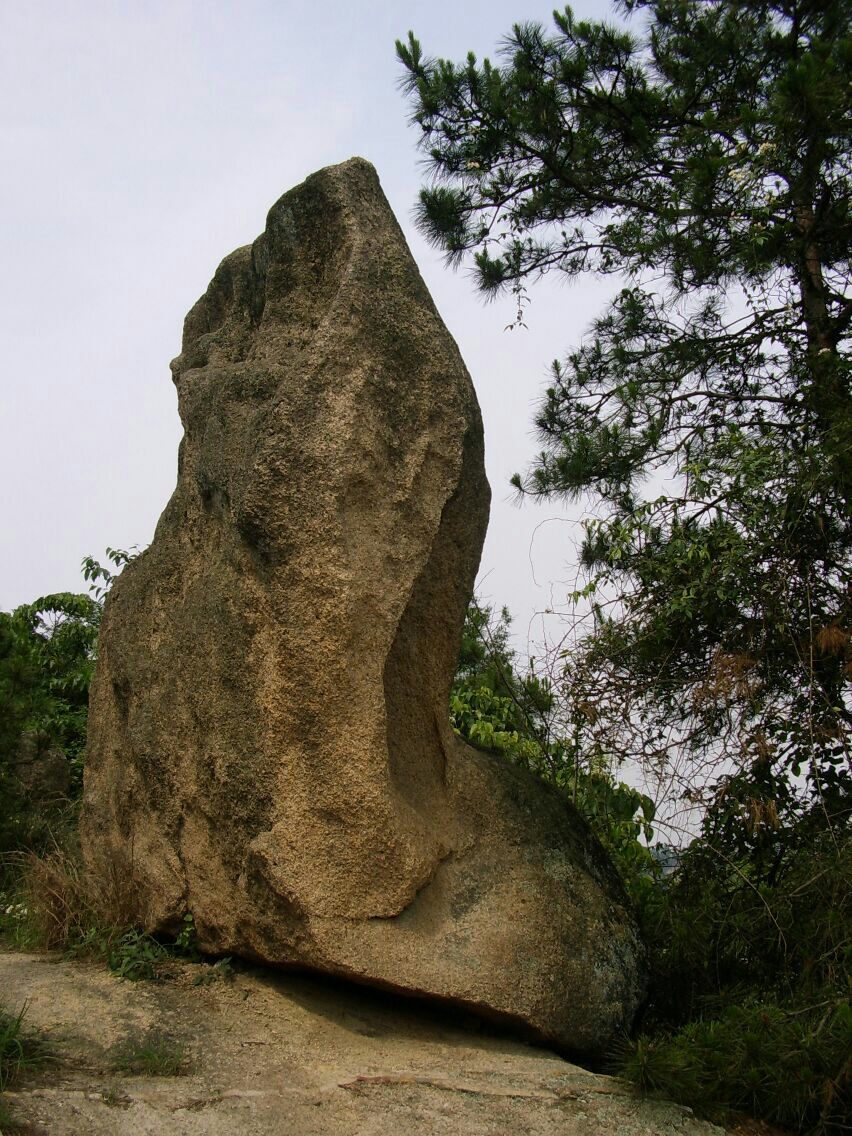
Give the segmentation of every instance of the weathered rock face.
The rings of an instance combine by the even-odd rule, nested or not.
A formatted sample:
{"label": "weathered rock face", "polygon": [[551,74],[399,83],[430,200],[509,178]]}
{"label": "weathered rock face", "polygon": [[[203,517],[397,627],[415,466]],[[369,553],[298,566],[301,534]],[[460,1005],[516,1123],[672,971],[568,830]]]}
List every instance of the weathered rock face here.
{"label": "weathered rock face", "polygon": [[83,833],[87,860],[124,859],[150,929],[174,930],[191,911],[202,949],[311,968],[409,992],[448,999],[518,1022],[569,1050],[595,1050],[632,1017],[643,987],[637,934],[613,871],[586,827],[554,793],[521,771],[462,745],[449,729],[446,702],[489,511],[480,417],[468,374],[432,303],[369,163],[355,159],[311,177],[272,207],[263,236],[225,259],[185,322],[183,352],[172,364],[184,429],[177,486],[149,549],[123,572],[107,602],[91,706]]}

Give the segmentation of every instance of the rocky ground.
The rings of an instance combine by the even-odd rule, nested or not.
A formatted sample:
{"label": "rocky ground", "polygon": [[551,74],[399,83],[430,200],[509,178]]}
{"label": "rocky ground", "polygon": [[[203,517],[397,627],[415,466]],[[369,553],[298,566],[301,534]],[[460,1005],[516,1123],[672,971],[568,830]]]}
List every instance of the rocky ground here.
{"label": "rocky ground", "polygon": [[130,982],[114,977],[102,965],[7,951],[0,954],[0,992],[7,1008],[26,1004],[29,1028],[42,1034],[53,1058],[17,1081],[1,1098],[15,1125],[7,1131],[32,1136],[268,1136],[444,1136],[539,1136],[712,1136],[721,1132],[676,1105],[637,1100],[623,1083],[567,1063],[554,1054],[486,1031],[474,1021],[463,1021],[425,1006],[302,975],[243,968],[230,979],[214,976],[211,967],[179,963],[165,982]]}

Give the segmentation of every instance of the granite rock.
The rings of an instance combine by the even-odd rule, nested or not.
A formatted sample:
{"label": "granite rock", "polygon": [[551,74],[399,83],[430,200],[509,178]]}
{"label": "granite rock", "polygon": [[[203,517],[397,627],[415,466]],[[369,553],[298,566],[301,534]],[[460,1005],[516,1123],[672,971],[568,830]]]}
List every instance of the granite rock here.
{"label": "granite rock", "polygon": [[107,601],[92,692],[82,836],[89,865],[120,861],[133,880],[143,921],[153,932],[174,932],[191,912],[201,949],[309,969],[472,1007],[572,1051],[597,1050],[629,1023],[643,993],[642,951],[635,923],[614,871],[585,824],[557,794],[517,767],[461,744],[448,726],[448,694],[489,512],[480,413],[467,371],[427,292],[371,165],[356,158],[316,173],[273,205],[261,237],[227,257],[185,322],[182,352],[172,365],[184,430],[176,488],[148,549],[121,574]]}

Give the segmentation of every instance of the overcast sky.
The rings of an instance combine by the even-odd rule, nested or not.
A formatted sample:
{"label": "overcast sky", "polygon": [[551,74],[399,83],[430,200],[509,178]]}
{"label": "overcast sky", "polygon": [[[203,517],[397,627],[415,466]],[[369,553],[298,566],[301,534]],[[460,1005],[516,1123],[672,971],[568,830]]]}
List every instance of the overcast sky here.
{"label": "overcast sky", "polygon": [[[573,582],[577,528],[564,508],[516,505],[507,479],[536,452],[530,420],[550,361],[576,342],[608,292],[598,283],[536,289],[525,329],[503,330],[513,317],[512,298],[485,306],[463,271],[453,274],[415,232],[410,216],[423,173],[401,91],[393,41],[414,29],[427,53],[460,59],[470,50],[489,55],[516,20],[550,21],[551,0],[276,0],[203,0],[73,0],[50,2],[0,0],[0,258],[0,456],[3,513],[0,606],[4,611],[48,592],[84,589],[79,567],[83,555],[147,544],[175,483],[180,426],[168,363],[179,351],[183,319],[226,254],[260,234],[270,204],[313,171],[357,154],[372,160],[430,290],[469,367],[483,408],[493,513],[480,574],[480,592],[490,601],[511,607],[520,644],[540,633],[533,613],[560,601]],[[609,5],[583,0],[573,6],[578,14],[605,16]]]}

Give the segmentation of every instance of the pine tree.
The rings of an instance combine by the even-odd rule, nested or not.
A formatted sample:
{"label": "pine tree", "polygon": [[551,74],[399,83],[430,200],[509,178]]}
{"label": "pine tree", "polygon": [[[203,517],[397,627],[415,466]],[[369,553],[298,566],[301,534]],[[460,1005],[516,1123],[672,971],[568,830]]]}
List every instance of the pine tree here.
{"label": "pine tree", "polygon": [[852,396],[849,372],[849,80],[852,47],[849,0],[620,0],[621,24],[576,21],[569,8],[555,13],[553,33],[535,24],[516,24],[496,63],[427,59],[413,34],[397,46],[412,110],[433,175],[418,201],[420,228],[456,264],[471,254],[483,292],[513,291],[523,305],[529,283],[550,272],[572,280],[589,273],[613,277],[621,290],[563,362],[556,362],[537,419],[543,448],[516,487],[539,498],[591,496],[599,516],[587,524],[583,555],[595,627],[571,662],[598,704],[590,729],[611,748],[660,762],[675,748],[728,759],[766,807],[756,825],[776,824],[776,811],[804,807],[798,774],[808,772],[810,797],[835,815],[848,802],[852,599]]}

